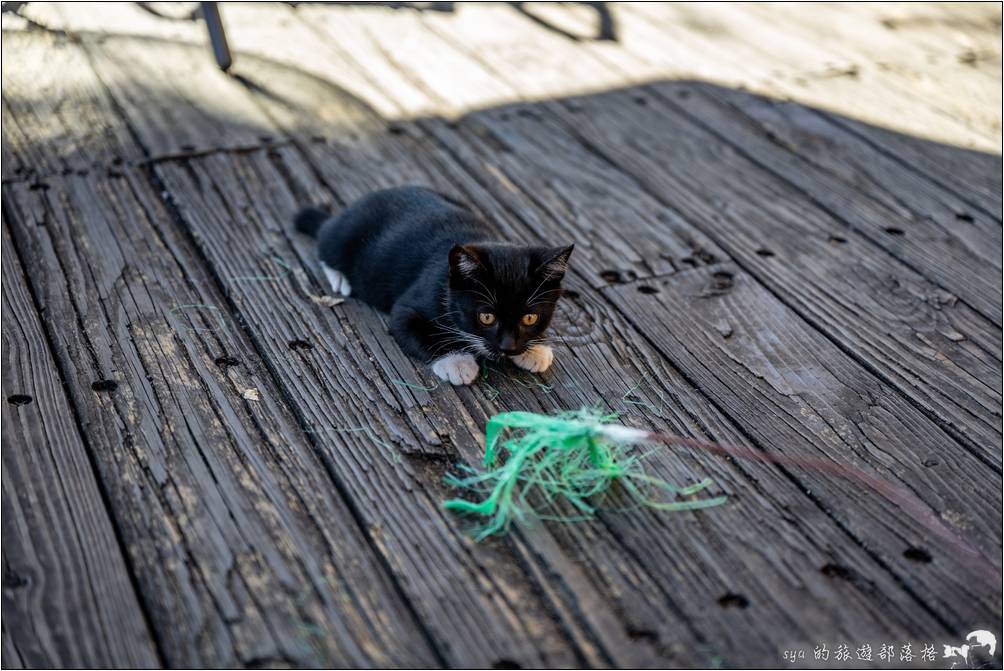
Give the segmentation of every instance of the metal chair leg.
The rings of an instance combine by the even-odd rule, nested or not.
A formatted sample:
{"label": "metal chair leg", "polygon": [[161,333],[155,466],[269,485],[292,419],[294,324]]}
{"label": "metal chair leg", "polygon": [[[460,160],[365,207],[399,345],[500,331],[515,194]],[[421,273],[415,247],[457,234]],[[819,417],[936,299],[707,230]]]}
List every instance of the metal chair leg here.
{"label": "metal chair leg", "polygon": [[233,61],[226,37],[217,2],[200,2],[201,12],[206,24],[210,41],[215,59],[221,70],[226,71],[231,67]]}

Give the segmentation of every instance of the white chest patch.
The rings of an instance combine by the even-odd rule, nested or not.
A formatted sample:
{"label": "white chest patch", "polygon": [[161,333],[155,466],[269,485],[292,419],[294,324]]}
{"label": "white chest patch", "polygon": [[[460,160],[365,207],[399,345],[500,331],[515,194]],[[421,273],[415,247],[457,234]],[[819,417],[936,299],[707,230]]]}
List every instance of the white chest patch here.
{"label": "white chest patch", "polygon": [[546,370],[551,366],[554,357],[553,352],[551,347],[544,345],[534,345],[521,354],[510,358],[518,367],[531,372],[542,372]]}
{"label": "white chest patch", "polygon": [[454,353],[436,359],[431,366],[433,373],[443,380],[456,385],[466,385],[471,383],[476,379],[479,372],[479,367],[476,360],[472,355],[464,353]]}
{"label": "white chest patch", "polygon": [[351,287],[349,282],[344,274],[322,263],[322,268],[334,292],[346,297],[351,296]]}

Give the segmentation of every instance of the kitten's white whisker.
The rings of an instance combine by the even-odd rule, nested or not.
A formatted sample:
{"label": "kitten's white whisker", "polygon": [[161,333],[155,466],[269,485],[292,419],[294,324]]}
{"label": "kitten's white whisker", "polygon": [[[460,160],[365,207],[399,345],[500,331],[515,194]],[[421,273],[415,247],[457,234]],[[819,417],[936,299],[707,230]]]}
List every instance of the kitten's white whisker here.
{"label": "kitten's white whisker", "polygon": [[490,295],[491,299],[491,303],[493,304],[497,303],[497,299],[496,299],[494,291],[488,287],[481,281],[476,278],[472,278],[476,282]]}
{"label": "kitten's white whisker", "polygon": [[537,296],[537,294],[543,285],[547,282],[549,278],[545,278],[540,282],[532,293],[530,297],[527,302],[533,301]]}

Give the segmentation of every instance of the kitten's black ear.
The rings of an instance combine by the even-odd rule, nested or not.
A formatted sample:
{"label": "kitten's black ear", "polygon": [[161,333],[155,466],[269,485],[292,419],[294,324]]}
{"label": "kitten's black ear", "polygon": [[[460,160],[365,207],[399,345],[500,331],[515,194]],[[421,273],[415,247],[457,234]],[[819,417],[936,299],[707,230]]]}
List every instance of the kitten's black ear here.
{"label": "kitten's black ear", "polygon": [[474,278],[483,267],[483,263],[478,249],[470,245],[454,245],[449,252],[449,257],[450,275],[451,279],[464,278]]}
{"label": "kitten's black ear", "polygon": [[574,244],[563,247],[557,247],[546,251],[543,255],[545,260],[537,270],[537,274],[546,280],[561,280],[564,276],[567,269],[568,260],[574,248]]}

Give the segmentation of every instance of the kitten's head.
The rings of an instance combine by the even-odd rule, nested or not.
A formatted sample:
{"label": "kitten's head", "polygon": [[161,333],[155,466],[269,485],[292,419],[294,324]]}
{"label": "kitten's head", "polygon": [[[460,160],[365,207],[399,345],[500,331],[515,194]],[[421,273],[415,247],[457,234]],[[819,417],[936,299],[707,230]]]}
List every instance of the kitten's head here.
{"label": "kitten's head", "polygon": [[541,337],[549,324],[557,301],[561,295],[561,285],[573,247],[530,247],[488,243],[453,246],[449,254],[449,278],[448,307],[456,327],[476,337],[485,347],[481,353],[496,356],[521,354]]}

